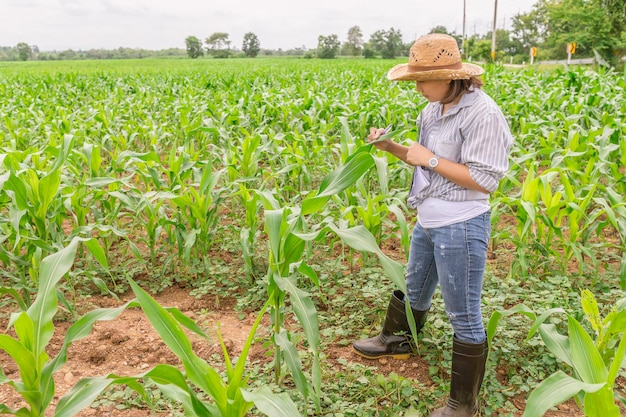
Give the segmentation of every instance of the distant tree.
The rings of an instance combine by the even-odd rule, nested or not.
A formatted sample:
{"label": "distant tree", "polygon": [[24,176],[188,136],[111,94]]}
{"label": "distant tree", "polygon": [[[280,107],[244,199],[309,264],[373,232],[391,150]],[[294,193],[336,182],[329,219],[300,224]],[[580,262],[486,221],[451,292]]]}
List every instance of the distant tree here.
{"label": "distant tree", "polygon": [[401,55],[404,46],[402,40],[401,31],[391,28],[387,31],[383,30],[379,30],[373,33],[370,38],[369,45],[376,53],[387,59],[391,59]]}
{"label": "distant tree", "polygon": [[364,58],[370,59],[375,57],[375,51],[368,46],[364,46],[363,53]]}
{"label": "distant tree", "polygon": [[354,26],[349,29],[347,39],[347,47],[348,53],[352,56],[357,56],[361,55],[364,43],[363,36],[362,32],[359,26]]}
{"label": "distant tree", "polygon": [[197,37],[193,36],[189,36],[185,39],[187,55],[191,58],[194,59],[199,57],[203,55],[202,42]]}
{"label": "distant tree", "polygon": [[24,61],[28,60],[32,55],[32,49],[27,43],[21,42],[16,45],[16,47],[18,54],[19,60]]}
{"label": "distant tree", "polygon": [[[568,0],[560,4],[556,3],[547,5],[547,11],[549,26],[549,32],[546,41],[552,44],[560,53],[561,57],[567,56],[566,45],[574,41],[577,45],[577,53],[581,54],[592,55],[594,50],[598,51],[605,60],[614,64],[618,63],[620,57],[616,57],[616,52],[623,48],[623,44],[620,38],[621,34],[613,32],[613,23],[610,16],[602,3],[611,3],[609,2],[574,0]],[[622,19],[626,18],[623,8],[624,4],[622,1]]]}
{"label": "distant tree", "polygon": [[439,25],[431,29],[429,33],[450,34],[445,26]]}
{"label": "distant tree", "polygon": [[230,55],[230,42],[228,33],[222,32],[215,32],[209,37],[205,39],[205,43],[207,46],[207,52],[216,58],[228,58]]}
{"label": "distant tree", "polygon": [[475,41],[471,41],[471,50],[470,48],[472,60],[478,60],[486,62],[491,62],[491,39],[485,39],[480,39]]}
{"label": "distant tree", "polygon": [[60,52],[57,57],[61,60],[69,60],[76,59],[77,54],[76,53],[76,52],[71,49]]}
{"label": "distant tree", "polygon": [[[496,49],[497,53],[502,52],[500,59],[503,59],[505,55],[510,56],[521,55],[526,54],[525,49],[521,41],[515,38],[511,39],[509,31],[502,29],[496,29]],[[481,38],[484,40],[489,40],[491,43],[492,36],[492,32],[490,31]]]}
{"label": "distant tree", "polygon": [[256,57],[259,53],[260,49],[260,43],[258,38],[253,32],[249,32],[244,35],[243,42],[242,50],[245,54],[247,56],[252,58]]}
{"label": "distant tree", "polygon": [[340,48],[340,42],[336,33],[328,36],[324,36],[320,35],[318,38],[318,43],[317,54],[319,58],[326,59],[331,59],[336,57],[338,52]]}
{"label": "distant tree", "polygon": [[584,56],[593,56],[594,50],[601,54],[604,59],[614,65],[620,65],[619,60],[626,49],[626,3],[622,0],[538,0],[529,13],[517,15],[513,19],[513,38],[518,39],[527,50],[531,46],[538,46],[542,59],[563,59],[567,56],[566,45],[572,42],[577,43],[576,54]]}
{"label": "distant tree", "polygon": [[526,48],[538,45],[542,40],[542,35],[540,31],[540,25],[537,24],[539,20],[536,15],[530,13],[526,14],[521,14],[517,15],[512,18],[512,26],[511,37],[517,40]]}
{"label": "distant tree", "polygon": [[595,2],[599,7],[605,11],[610,28],[610,34],[613,40],[611,47],[612,51],[612,62],[619,62],[621,57],[626,53],[626,2],[623,0],[595,0]]}

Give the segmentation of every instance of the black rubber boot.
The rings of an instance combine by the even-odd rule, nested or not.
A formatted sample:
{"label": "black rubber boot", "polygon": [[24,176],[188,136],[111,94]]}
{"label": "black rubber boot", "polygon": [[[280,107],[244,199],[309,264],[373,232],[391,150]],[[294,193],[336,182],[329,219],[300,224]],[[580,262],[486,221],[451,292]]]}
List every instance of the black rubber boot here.
{"label": "black rubber boot", "polygon": [[486,360],[488,352],[488,345],[487,341],[480,344],[471,344],[460,342],[454,339],[453,344],[453,350],[450,395],[445,407],[436,410],[428,417],[472,417],[478,414],[478,404],[477,400],[481,385],[484,377]]}
{"label": "black rubber boot", "polygon": [[[396,359],[409,359],[411,352],[411,348],[410,341],[411,333],[406,314],[404,299],[404,295],[402,291],[396,290],[392,295],[387,311],[386,317],[380,334],[371,338],[357,341],[353,343],[353,348],[356,353],[368,359],[374,359],[382,357],[392,357]],[[420,311],[412,309],[418,333],[423,326],[426,320],[428,311]]]}

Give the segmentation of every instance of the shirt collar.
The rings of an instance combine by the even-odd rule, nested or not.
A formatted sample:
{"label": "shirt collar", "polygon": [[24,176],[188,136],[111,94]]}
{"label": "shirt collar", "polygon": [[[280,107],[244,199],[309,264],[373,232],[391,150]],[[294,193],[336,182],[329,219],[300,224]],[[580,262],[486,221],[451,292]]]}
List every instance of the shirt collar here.
{"label": "shirt collar", "polygon": [[[460,100],[456,105],[449,109],[443,117],[451,116],[457,113],[464,107],[468,107],[472,105],[476,99],[478,95],[478,89],[471,87],[467,93],[463,94]],[[443,105],[439,102],[436,102],[436,108],[437,114],[441,114],[441,109]]]}

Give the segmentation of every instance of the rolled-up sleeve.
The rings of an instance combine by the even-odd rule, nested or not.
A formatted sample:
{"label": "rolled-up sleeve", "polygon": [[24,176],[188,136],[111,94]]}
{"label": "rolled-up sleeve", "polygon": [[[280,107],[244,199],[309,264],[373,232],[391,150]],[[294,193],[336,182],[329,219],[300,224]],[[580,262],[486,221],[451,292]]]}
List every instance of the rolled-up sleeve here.
{"label": "rolled-up sleeve", "polygon": [[496,190],[500,181],[504,176],[509,167],[508,155],[513,141],[508,124],[501,112],[497,109],[492,108],[487,110],[484,116],[476,118],[471,126],[461,132],[464,138],[461,154],[461,161],[468,166],[472,179],[485,190],[491,192]]}

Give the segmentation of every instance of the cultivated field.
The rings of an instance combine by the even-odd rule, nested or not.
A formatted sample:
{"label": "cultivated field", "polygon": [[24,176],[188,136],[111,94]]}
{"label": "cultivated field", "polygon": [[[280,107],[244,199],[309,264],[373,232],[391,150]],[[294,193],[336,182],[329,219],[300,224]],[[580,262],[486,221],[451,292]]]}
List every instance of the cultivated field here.
{"label": "cultivated field", "polygon": [[[410,83],[390,83],[384,76],[395,60],[315,60],[270,58],[249,60],[154,60],[0,63],[0,280],[0,393],[0,412],[22,416],[108,415],[113,416],[422,416],[443,403],[448,391],[452,336],[439,294],[435,298],[429,322],[415,341],[415,355],[407,361],[365,361],[351,353],[351,341],[377,333],[392,290],[403,287],[403,267],[416,214],[405,206],[412,169],[363,142],[371,126],[394,125],[395,140],[409,143],[417,138],[415,120],[425,102]],[[626,75],[592,67],[547,70],[486,67],[485,90],[501,105],[515,136],[510,172],[492,197],[493,233],[483,299],[491,346],[481,397],[482,416],[567,415],[620,416],[626,383],[623,367],[626,323]]]}

